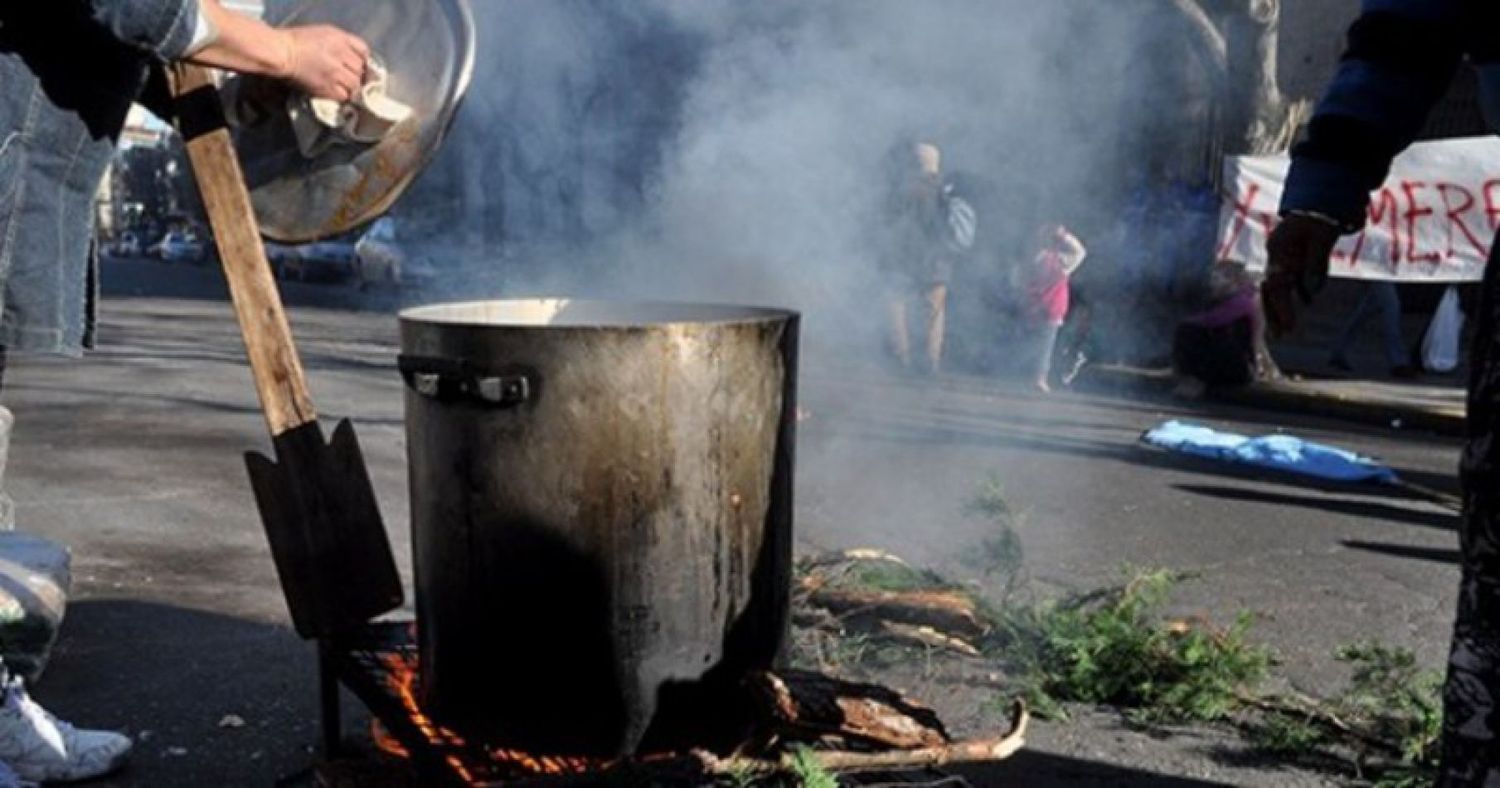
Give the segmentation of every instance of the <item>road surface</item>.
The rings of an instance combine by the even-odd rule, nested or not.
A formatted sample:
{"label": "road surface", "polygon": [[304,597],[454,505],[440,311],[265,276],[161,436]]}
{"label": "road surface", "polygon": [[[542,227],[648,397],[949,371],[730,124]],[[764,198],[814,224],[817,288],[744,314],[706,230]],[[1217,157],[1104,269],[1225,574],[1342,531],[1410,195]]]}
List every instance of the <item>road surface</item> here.
{"label": "road surface", "polygon": [[[1173,604],[1222,620],[1245,608],[1261,614],[1253,633],[1280,654],[1279,673],[1305,691],[1330,691],[1344,676],[1330,654],[1339,644],[1370,638],[1413,648],[1428,665],[1442,663],[1457,576],[1454,517],[1440,508],[1375,491],[1331,491],[1237,474],[1153,452],[1136,444],[1141,431],[1167,418],[1189,418],[1245,433],[1287,429],[1382,457],[1419,484],[1452,489],[1458,446],[1452,439],[1242,410],[1067,394],[1046,399],[991,381],[961,377],[932,381],[889,376],[869,365],[810,356],[804,369],[797,514],[800,551],[876,546],[963,577],[974,575],[963,560],[985,536],[988,524],[963,512],[979,483],[993,473],[1022,511],[1027,571],[1042,594],[1115,581],[1124,565],[1197,570],[1203,579],[1184,586]],[[239,457],[268,443],[230,312],[212,271],[115,260],[107,265],[102,349],[81,361],[18,358],[7,375],[3,399],[18,417],[7,482],[18,503],[19,527],[63,542],[74,549],[75,594],[54,659],[35,695],[67,720],[126,730],[139,742],[133,765],[107,785],[177,786],[299,784],[317,737],[313,653],[291,630]],[[391,297],[373,311],[351,311],[370,302],[346,287],[290,287],[294,322],[324,421],[355,418],[402,567],[409,566],[402,411]],[[1242,784],[1320,784],[1325,775],[1244,765],[1232,741],[1208,734],[1160,740],[1126,730],[1112,714],[1039,727],[1031,751],[1004,775],[1095,775],[1100,783],[1151,782],[1157,775]],[[934,700],[963,727],[980,726],[974,693],[933,686]],[[362,723],[350,701],[349,734],[359,737]],[[244,727],[220,727],[229,714],[245,720]]]}

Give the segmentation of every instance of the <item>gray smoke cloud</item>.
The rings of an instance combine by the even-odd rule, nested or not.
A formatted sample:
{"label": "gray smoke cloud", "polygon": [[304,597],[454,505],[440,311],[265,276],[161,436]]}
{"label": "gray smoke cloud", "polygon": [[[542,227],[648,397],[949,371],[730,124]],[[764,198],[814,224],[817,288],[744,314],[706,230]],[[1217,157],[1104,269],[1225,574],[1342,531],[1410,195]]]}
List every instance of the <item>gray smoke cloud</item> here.
{"label": "gray smoke cloud", "polygon": [[[407,204],[420,231],[441,241],[442,297],[536,293],[750,302],[796,307],[809,316],[809,339],[867,334],[879,320],[873,231],[888,184],[882,161],[895,141],[912,136],[933,139],[945,150],[945,171],[959,174],[979,209],[981,249],[967,265],[979,270],[1012,253],[1040,221],[1065,221],[1078,230],[1103,266],[1126,184],[1137,172],[1170,169],[1192,159],[1198,140],[1179,131],[1210,89],[1165,1],[849,0],[842,2],[699,0],[475,0],[482,46],[474,86],[442,159]],[[984,277],[961,270],[954,290]]]}

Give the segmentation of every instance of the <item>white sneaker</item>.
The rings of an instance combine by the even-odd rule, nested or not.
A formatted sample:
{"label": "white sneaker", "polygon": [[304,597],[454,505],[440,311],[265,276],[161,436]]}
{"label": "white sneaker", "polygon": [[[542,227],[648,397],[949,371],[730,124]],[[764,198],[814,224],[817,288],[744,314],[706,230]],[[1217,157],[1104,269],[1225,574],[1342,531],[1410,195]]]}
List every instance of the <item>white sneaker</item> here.
{"label": "white sneaker", "polygon": [[68,782],[88,779],[109,773],[121,766],[131,749],[132,741],[122,734],[106,731],[79,730],[52,715],[31,699],[18,678],[3,686],[6,697],[0,709],[0,759],[24,780],[42,782]]}

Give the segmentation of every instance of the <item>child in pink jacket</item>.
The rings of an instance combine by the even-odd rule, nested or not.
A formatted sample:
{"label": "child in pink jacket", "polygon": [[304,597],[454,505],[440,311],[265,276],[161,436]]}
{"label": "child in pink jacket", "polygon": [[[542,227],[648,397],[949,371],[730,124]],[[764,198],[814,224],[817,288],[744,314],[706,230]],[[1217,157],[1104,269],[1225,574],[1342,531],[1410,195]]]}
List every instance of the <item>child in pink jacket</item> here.
{"label": "child in pink jacket", "polygon": [[1086,247],[1064,225],[1045,225],[1041,231],[1040,249],[1035,258],[1027,293],[1033,319],[1038,323],[1037,345],[1038,353],[1035,369],[1035,385],[1041,392],[1050,392],[1051,368],[1058,334],[1068,315],[1070,276],[1081,266],[1087,255]]}

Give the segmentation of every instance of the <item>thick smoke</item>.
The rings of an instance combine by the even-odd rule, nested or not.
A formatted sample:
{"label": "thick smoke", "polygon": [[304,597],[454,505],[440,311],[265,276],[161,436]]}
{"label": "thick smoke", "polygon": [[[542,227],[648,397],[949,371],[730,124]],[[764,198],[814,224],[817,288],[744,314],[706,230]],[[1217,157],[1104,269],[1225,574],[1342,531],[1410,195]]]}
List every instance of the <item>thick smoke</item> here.
{"label": "thick smoke", "polygon": [[[442,160],[407,205],[441,252],[442,296],[553,293],[750,302],[798,307],[809,314],[811,341],[868,332],[880,319],[873,230],[888,184],[882,161],[896,140],[915,137],[936,140],[980,213],[981,251],[967,264],[978,270],[1018,251],[1040,221],[1062,221],[1074,226],[1096,252],[1091,265],[1106,265],[1120,203],[1131,179],[1192,166],[1199,142],[1178,132],[1197,109],[1181,103],[1206,89],[1193,83],[1203,71],[1164,2],[976,0],[807,2],[803,0],[475,0],[482,47],[473,89]],[[960,270],[954,291],[985,277]]]}

